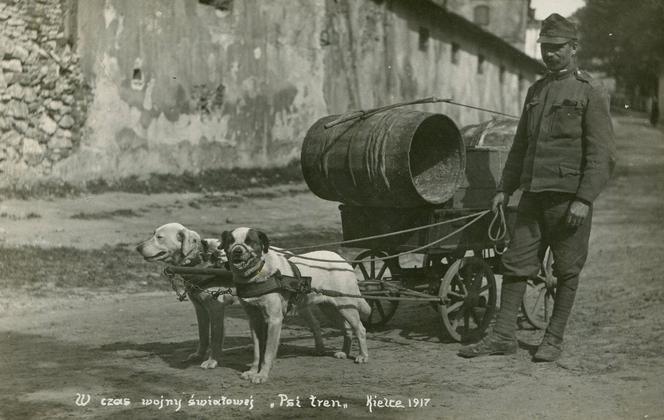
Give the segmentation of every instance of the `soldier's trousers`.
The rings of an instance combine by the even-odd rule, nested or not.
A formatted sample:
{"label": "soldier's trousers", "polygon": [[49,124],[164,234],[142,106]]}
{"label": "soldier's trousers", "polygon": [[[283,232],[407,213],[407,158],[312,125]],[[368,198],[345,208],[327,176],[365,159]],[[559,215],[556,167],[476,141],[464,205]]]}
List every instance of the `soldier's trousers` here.
{"label": "soldier's trousers", "polygon": [[566,225],[567,212],[575,194],[556,192],[524,192],[518,207],[516,219],[508,249],[502,256],[503,272],[503,282],[501,294],[501,306],[494,329],[497,334],[507,337],[514,337],[517,317],[521,301],[525,292],[527,279],[535,277],[539,273],[543,251],[547,246],[551,248],[554,260],[553,273],[557,281],[556,294],[553,312],[547,331],[549,335],[562,340],[566,324],[573,305],[578,284],[579,276],[587,257],[592,215],[592,207],[583,224],[576,228],[571,228]]}

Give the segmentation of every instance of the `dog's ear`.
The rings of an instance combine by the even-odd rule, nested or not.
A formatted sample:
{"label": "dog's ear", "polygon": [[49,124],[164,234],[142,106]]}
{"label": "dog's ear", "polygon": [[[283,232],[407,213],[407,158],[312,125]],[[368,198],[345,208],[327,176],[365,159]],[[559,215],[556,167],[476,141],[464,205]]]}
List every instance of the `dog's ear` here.
{"label": "dog's ear", "polygon": [[221,235],[221,243],[219,247],[218,247],[226,252],[228,247],[229,247],[232,240],[233,240],[232,233],[231,231],[223,231]]}
{"label": "dog's ear", "polygon": [[262,249],[263,253],[267,253],[269,250],[269,239],[265,233],[261,231],[257,231],[258,236],[262,244]]}
{"label": "dog's ear", "polygon": [[199,239],[196,233],[188,229],[182,229],[177,234],[178,238],[181,242],[181,253],[185,258],[198,249],[198,243]]}

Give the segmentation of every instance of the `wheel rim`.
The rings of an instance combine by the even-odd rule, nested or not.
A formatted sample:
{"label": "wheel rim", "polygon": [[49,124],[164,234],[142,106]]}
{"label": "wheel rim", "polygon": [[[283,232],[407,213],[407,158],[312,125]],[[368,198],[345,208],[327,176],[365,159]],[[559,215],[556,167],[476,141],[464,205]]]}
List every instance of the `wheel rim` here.
{"label": "wheel rim", "polygon": [[439,296],[444,301],[438,307],[445,333],[451,338],[457,341],[467,341],[480,335],[488,326],[494,314],[497,297],[495,278],[490,267],[483,259],[476,257],[465,257],[454,262],[447,271],[441,282]]}
{"label": "wheel rim", "polygon": [[[385,262],[378,259],[388,256],[388,252],[380,251],[368,250],[360,253],[355,259],[356,261],[363,260],[365,261],[352,263],[359,281],[360,290],[368,296],[375,295],[399,297],[399,293],[393,289],[399,286],[400,282],[392,279],[392,273],[396,265],[389,261]],[[365,297],[371,308],[371,312],[368,318],[362,322],[367,329],[375,329],[383,327],[394,315],[398,306],[398,301],[392,301],[384,299],[373,299]]]}
{"label": "wheel rim", "polygon": [[553,257],[551,250],[547,249],[543,258],[541,271],[537,278],[528,280],[526,289],[521,306],[524,317],[534,328],[541,329],[545,329],[548,325],[552,313],[555,298],[556,282],[552,269]]}

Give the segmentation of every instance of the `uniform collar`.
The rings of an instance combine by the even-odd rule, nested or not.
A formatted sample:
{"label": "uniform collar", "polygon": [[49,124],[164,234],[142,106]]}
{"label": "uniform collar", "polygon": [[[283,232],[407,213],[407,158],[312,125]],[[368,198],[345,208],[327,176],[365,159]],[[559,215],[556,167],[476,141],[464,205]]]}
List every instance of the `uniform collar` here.
{"label": "uniform collar", "polygon": [[578,70],[577,66],[574,65],[562,70],[554,72],[549,71],[547,74],[547,78],[556,80],[560,80],[570,76],[574,74],[579,71]]}

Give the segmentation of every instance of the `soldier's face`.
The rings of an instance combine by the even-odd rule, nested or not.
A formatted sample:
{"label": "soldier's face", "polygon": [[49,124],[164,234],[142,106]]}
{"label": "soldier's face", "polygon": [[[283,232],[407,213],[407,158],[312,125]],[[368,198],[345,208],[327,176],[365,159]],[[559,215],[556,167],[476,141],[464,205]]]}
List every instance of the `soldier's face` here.
{"label": "soldier's face", "polygon": [[543,43],[540,45],[543,60],[548,69],[552,71],[558,71],[569,67],[576,52],[576,46],[572,41],[564,44]]}

